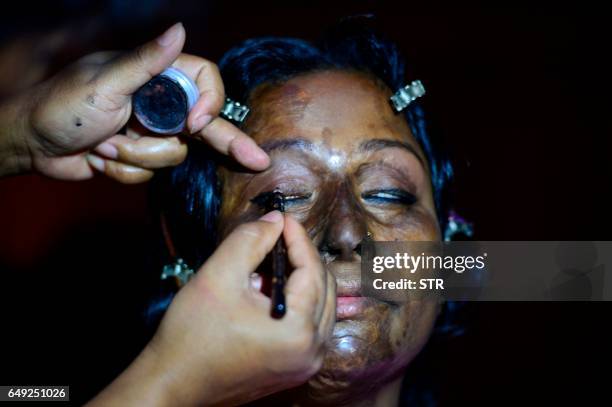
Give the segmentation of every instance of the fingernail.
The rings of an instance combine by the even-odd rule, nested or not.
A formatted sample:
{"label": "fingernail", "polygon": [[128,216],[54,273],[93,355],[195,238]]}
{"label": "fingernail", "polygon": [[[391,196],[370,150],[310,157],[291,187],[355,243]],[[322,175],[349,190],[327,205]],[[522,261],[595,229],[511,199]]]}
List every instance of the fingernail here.
{"label": "fingernail", "polygon": [[281,221],[283,217],[280,211],[276,210],[275,210],[266,214],[260,218],[260,220],[272,223],[277,223]]}
{"label": "fingernail", "polygon": [[269,164],[269,155],[258,146],[257,147],[254,151],[253,158],[261,164],[264,165],[265,163],[267,167]]}
{"label": "fingernail", "polygon": [[101,172],[105,172],[105,164],[103,159],[97,156],[92,154],[87,154],[86,158],[88,162],[92,167]]}
{"label": "fingernail", "polygon": [[182,25],[180,22],[175,24],[167,30],[161,35],[157,38],[157,42],[163,47],[166,47],[174,43],[178,38]]}
{"label": "fingernail", "polygon": [[192,124],[190,130],[192,134],[197,132],[201,130],[212,121],[212,116],[210,115],[205,114],[203,115],[197,116],[196,118],[192,120]]}
{"label": "fingernail", "polygon": [[269,167],[270,161],[268,155],[262,150],[258,148],[250,149],[249,154],[245,154],[243,155],[250,165],[249,166],[250,168],[260,170],[264,170]]}
{"label": "fingernail", "polygon": [[262,278],[260,274],[256,273],[251,273],[250,278],[250,286],[254,289],[258,291],[262,290],[261,289],[262,283]]}
{"label": "fingernail", "polygon": [[110,159],[114,160],[118,158],[118,150],[115,146],[108,142],[103,142],[94,149],[96,152]]}
{"label": "fingernail", "polygon": [[239,141],[237,138],[236,142],[232,143],[233,155],[243,164],[252,169],[259,170],[265,170],[270,164],[269,156],[250,138],[241,138]]}

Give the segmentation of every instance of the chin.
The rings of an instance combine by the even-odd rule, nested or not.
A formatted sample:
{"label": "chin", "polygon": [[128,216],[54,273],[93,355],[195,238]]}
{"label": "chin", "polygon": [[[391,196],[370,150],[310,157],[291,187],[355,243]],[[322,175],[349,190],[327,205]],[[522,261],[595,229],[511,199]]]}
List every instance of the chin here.
{"label": "chin", "polygon": [[375,396],[382,387],[403,375],[405,367],[391,361],[384,361],[368,363],[368,355],[362,353],[354,354],[350,358],[342,351],[331,350],[328,354],[320,371],[306,383],[307,398],[316,404],[335,405],[345,405],[366,400]]}
{"label": "chin", "polygon": [[322,367],[319,372],[306,383],[308,398],[316,403],[334,405],[341,405],[366,399],[377,393],[378,389],[403,374],[405,366],[398,363],[398,355],[394,355],[387,343],[388,339],[380,335],[386,330],[363,321],[346,320],[337,322]]}
{"label": "chin", "polygon": [[379,303],[366,308],[365,312],[354,319],[341,320],[336,323],[321,370],[306,383],[307,398],[316,403],[334,405],[342,405],[367,400],[376,396],[380,389],[404,375],[405,370],[425,345],[433,327],[436,313],[431,307],[415,304],[410,307],[391,307]]}

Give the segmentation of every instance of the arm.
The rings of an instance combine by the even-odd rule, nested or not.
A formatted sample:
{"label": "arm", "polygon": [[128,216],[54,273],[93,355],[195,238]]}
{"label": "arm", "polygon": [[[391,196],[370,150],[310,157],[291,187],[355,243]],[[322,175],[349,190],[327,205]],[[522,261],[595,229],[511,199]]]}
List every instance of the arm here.
{"label": "arm", "polygon": [[158,407],[171,406],[176,399],[172,394],[171,381],[167,378],[168,372],[164,371],[156,352],[148,345],[124,372],[93,400],[87,404],[91,406],[145,406]]}
{"label": "arm", "polygon": [[[242,404],[303,383],[318,371],[322,364],[326,340],[330,338],[335,321],[336,290],[334,276],[324,271],[317,251],[302,226],[290,217],[285,218],[278,211],[271,212],[259,221],[241,225],[224,241],[188,284],[179,291],[163,319],[155,336],[130,367],[92,401],[90,405],[233,405]],[[280,321],[269,317],[271,301],[250,284],[250,276],[274,245],[282,231],[287,244],[288,258],[294,270],[289,277],[286,288],[288,312]]]}

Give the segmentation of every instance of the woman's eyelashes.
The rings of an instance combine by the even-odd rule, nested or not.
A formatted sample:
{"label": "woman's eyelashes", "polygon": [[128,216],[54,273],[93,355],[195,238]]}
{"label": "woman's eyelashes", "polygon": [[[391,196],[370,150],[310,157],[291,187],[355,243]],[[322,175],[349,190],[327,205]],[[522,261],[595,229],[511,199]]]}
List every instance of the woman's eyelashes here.
{"label": "woman's eyelashes", "polygon": [[380,189],[376,190],[367,191],[361,194],[362,199],[367,203],[378,205],[389,205],[398,204],[406,206],[411,206],[417,202],[417,197],[413,194],[401,189]]}
{"label": "woman's eyelashes", "polygon": [[[383,206],[401,205],[407,207],[409,207],[416,203],[418,199],[415,195],[405,190],[393,188],[387,189],[379,189],[362,192],[361,197],[365,204]],[[284,202],[286,210],[299,209],[306,206],[311,203],[312,193],[302,193],[284,193]],[[251,202],[263,209],[269,208],[276,190],[263,192],[251,199]]]}
{"label": "woman's eyelashes", "polygon": [[[284,193],[284,199],[285,209],[288,210],[294,207],[306,204],[309,200],[312,194],[310,193]],[[251,203],[252,202],[265,209],[269,207],[271,200],[275,191],[268,191],[262,193],[251,199]]]}

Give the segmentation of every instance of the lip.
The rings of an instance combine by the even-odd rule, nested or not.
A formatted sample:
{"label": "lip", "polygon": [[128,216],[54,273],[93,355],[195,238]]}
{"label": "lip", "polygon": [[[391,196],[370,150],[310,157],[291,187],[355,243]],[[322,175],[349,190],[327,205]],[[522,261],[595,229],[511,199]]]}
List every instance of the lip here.
{"label": "lip", "polygon": [[369,299],[361,294],[361,286],[360,263],[354,262],[333,262],[326,265],[329,273],[330,271],[336,279],[337,287],[336,312],[336,320],[349,319],[361,314],[364,310],[368,303]]}
{"label": "lip", "polygon": [[365,307],[366,307],[367,299],[366,297],[358,296],[341,296],[337,297],[336,304],[336,319],[339,320],[351,318],[362,313]]}

